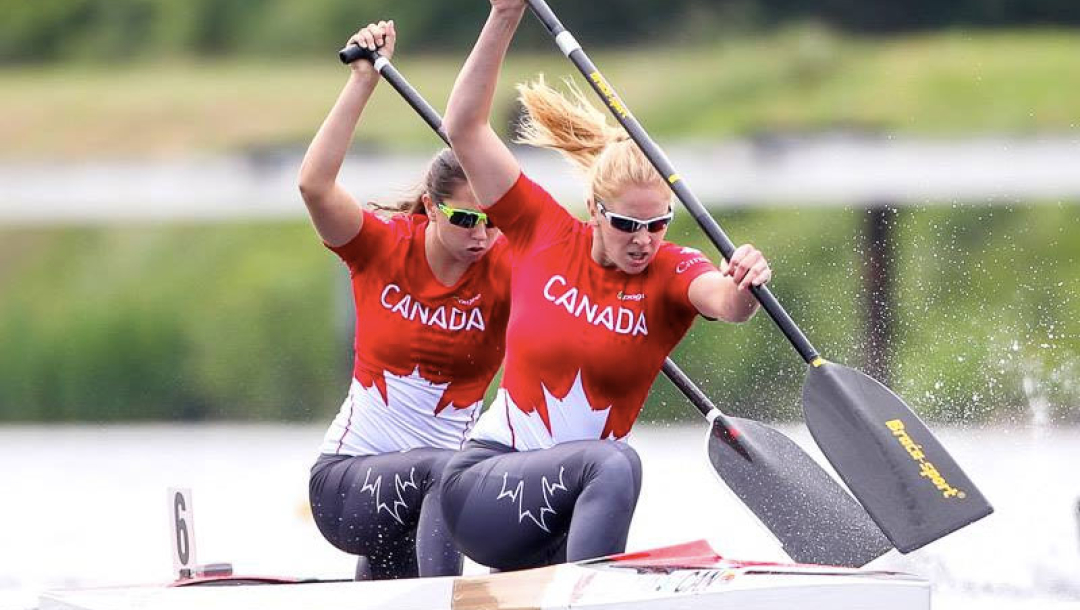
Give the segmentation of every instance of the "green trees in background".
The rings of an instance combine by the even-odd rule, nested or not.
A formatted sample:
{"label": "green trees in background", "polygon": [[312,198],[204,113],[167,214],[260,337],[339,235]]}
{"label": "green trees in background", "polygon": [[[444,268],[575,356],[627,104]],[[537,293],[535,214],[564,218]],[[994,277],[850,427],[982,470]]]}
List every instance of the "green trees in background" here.
{"label": "green trees in background", "polygon": [[[420,51],[445,48],[463,49],[471,42],[488,8],[484,0],[442,0],[438,2],[411,0],[169,0],[0,0],[0,64],[65,60],[119,60],[174,55],[199,56],[262,55],[274,58],[297,54],[326,53],[328,41],[342,41],[354,27],[374,18],[391,17],[402,24],[412,47]],[[1080,24],[1080,5],[1072,0],[968,0],[960,2],[936,2],[932,0],[826,0],[810,3],[787,0],[607,0],[603,2],[557,2],[560,15],[590,45],[672,40],[714,39],[718,31],[751,31],[797,21],[814,20],[848,31],[879,33],[962,26],[985,27],[1021,25],[1074,26]],[[522,35],[525,43],[550,45],[538,28],[524,28]]]}
{"label": "green trees in background", "polygon": [[[346,390],[351,367],[351,338],[344,334],[349,307],[345,268],[319,245],[306,222],[276,224],[23,231],[0,234],[0,255],[18,250],[23,256],[0,256],[0,421],[110,421],[190,419],[323,420],[336,410]],[[1056,421],[1080,420],[1080,302],[1074,298],[1080,285],[1080,245],[1068,232],[1080,224],[1080,205],[1031,206],[902,208],[896,215],[897,321],[891,386],[925,417],[946,422],[1028,421],[1039,408]],[[863,368],[862,210],[769,208],[715,213],[734,240],[752,242],[768,254],[776,271],[773,290],[820,351],[829,359]],[[734,414],[767,419],[799,418],[803,363],[764,313],[743,326],[697,322],[673,356],[721,407]],[[660,377],[642,418],[655,421],[697,417],[676,390]],[[715,253],[691,220],[682,216],[669,239]]]}
{"label": "green trees in background", "polygon": [[118,421],[192,419],[301,419],[338,399],[349,375],[348,343],[333,341],[332,290],[334,270],[307,226],[295,223],[286,225],[235,226],[225,225],[163,228],[73,229],[10,233],[0,241],[24,256],[0,256],[4,297],[0,309],[0,419],[40,421],[89,420]]}
{"label": "green trees in background", "polygon": [[[890,313],[895,317],[890,386],[925,418],[952,423],[996,422],[1027,423],[1038,413],[1052,421],[1080,421],[1080,272],[1080,242],[1070,235],[1080,223],[1080,205],[1055,204],[987,207],[951,205],[897,210],[893,238],[896,285]],[[865,211],[783,209],[714,214],[737,243],[748,239],[768,254],[776,273],[772,289],[825,358],[865,369],[865,287],[863,281]],[[772,322],[761,313],[748,324],[734,326],[698,322],[672,355],[720,407],[747,418],[799,418],[804,364]],[[695,417],[678,392],[662,378],[655,386],[645,418]],[[670,238],[714,252],[694,226],[683,225]]]}

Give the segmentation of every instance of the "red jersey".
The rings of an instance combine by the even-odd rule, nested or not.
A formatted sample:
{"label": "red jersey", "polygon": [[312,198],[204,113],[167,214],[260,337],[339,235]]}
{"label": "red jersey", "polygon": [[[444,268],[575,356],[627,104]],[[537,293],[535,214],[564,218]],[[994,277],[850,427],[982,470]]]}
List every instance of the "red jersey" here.
{"label": "red jersey", "polygon": [[627,274],[615,267],[603,267],[592,258],[593,229],[572,216],[544,190],[523,175],[499,201],[485,210],[504,233],[511,245],[513,307],[507,331],[504,376],[494,404],[481,418],[471,437],[499,442],[520,449],[545,448],[561,442],[585,439],[622,439],[628,434],[667,355],[687,332],[698,314],[688,297],[689,284],[698,276],[717,269],[701,252],[664,241],[650,265],[640,274]]}
{"label": "red jersey", "polygon": [[321,452],[367,455],[420,447],[459,448],[476,418],[486,390],[500,366],[504,353],[504,335],[509,313],[509,273],[508,244],[501,236],[483,258],[473,263],[453,286],[444,286],[434,277],[426,258],[425,230],[429,222],[425,215],[396,215],[387,221],[366,210],[360,233],[345,245],[331,249],[349,266],[356,309],[354,381],[349,395],[325,437]]}

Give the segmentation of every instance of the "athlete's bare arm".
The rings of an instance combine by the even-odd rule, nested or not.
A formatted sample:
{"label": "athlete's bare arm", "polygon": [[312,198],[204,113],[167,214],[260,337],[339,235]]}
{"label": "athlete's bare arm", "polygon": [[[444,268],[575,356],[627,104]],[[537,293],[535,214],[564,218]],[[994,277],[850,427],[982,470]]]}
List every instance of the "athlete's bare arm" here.
{"label": "athlete's bare arm", "polygon": [[[350,64],[350,77],[332,109],[309,146],[299,172],[299,188],[316,230],[324,242],[331,246],[341,246],[352,240],[359,232],[363,222],[363,215],[360,205],[337,180],[338,175],[358,121],[380,77],[370,62],[360,59]],[[366,48],[379,48],[380,53],[388,59],[393,55],[396,37],[393,21],[381,21],[363,28],[349,39],[348,44],[357,44]]]}
{"label": "athlete's bare arm", "polygon": [[520,166],[509,149],[490,126],[489,122],[498,75],[508,48],[525,9],[524,0],[491,0],[492,8],[478,39],[456,80],[447,105],[444,127],[481,207],[492,205],[510,190],[520,173]]}
{"label": "athlete's bare arm", "polygon": [[721,270],[705,273],[693,280],[688,288],[688,295],[691,302],[702,315],[711,318],[738,323],[750,319],[759,307],[759,303],[750,290],[750,286],[759,286],[768,282],[771,277],[771,270],[763,254],[750,244],[744,244],[736,249],[729,262],[721,263]]}

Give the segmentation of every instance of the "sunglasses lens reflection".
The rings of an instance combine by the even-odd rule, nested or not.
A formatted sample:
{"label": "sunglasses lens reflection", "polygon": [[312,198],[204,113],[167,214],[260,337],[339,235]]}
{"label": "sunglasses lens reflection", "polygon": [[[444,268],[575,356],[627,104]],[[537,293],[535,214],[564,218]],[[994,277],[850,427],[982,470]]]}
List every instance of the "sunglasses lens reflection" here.
{"label": "sunglasses lens reflection", "polygon": [[647,228],[650,233],[656,233],[661,231],[670,224],[673,218],[672,211],[664,216],[644,221],[614,213],[607,210],[599,198],[596,198],[596,204],[600,213],[607,218],[610,225],[615,229],[622,232],[631,233],[635,233],[639,231],[643,228]]}
{"label": "sunglasses lens reflection", "polygon": [[665,218],[654,220],[646,224],[629,218],[619,217],[609,214],[608,218],[612,227],[620,231],[630,233],[634,233],[639,231],[643,228],[647,228],[649,232],[655,233],[664,229],[670,222],[671,218]]}
{"label": "sunglasses lens reflection", "polygon": [[613,217],[609,215],[608,219],[612,227],[620,231],[633,233],[637,230],[636,223],[628,219]]}
{"label": "sunglasses lens reflection", "polygon": [[670,224],[671,220],[666,218],[664,219],[656,220],[648,224],[648,231],[654,233],[658,232],[662,230]]}
{"label": "sunglasses lens reflection", "polygon": [[449,217],[450,223],[456,226],[464,228],[474,228],[479,221],[478,215],[468,213],[461,211],[454,211]]}
{"label": "sunglasses lens reflection", "polygon": [[488,228],[494,228],[489,217],[483,212],[465,209],[459,209],[440,203],[438,208],[447,218],[450,223],[455,226],[468,229],[474,228],[478,224],[483,223]]}

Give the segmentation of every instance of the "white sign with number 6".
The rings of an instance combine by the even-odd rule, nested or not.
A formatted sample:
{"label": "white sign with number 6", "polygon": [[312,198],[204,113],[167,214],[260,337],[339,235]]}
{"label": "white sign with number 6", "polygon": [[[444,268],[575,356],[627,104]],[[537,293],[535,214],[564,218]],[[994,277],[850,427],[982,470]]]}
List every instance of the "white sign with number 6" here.
{"label": "white sign with number 6", "polygon": [[191,490],[186,488],[170,488],[168,491],[171,521],[171,534],[174,572],[180,580],[192,578],[196,573],[196,560],[194,530],[194,520]]}

